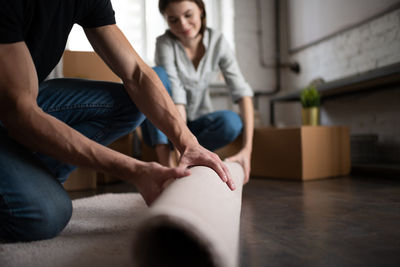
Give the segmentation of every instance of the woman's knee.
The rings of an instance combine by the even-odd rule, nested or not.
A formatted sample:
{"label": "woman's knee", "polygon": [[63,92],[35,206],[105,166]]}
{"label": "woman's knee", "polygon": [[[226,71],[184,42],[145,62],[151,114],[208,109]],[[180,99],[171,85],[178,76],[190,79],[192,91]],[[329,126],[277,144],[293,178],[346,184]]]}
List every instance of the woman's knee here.
{"label": "woman's knee", "polygon": [[165,88],[169,94],[170,96],[171,94],[171,92],[169,79],[168,75],[166,71],[163,67],[159,66],[156,66],[152,68],[156,73],[163,84]]}
{"label": "woman's knee", "polygon": [[227,142],[232,142],[239,136],[242,131],[243,125],[242,121],[239,115],[236,113],[232,111],[222,111],[220,114],[219,119],[221,124],[220,129],[221,134],[226,141]]}
{"label": "woman's knee", "polygon": [[0,238],[10,241],[31,241],[49,239],[55,237],[63,230],[70,220],[72,213],[72,203],[66,192],[58,196],[50,199],[43,196],[40,198],[33,199],[29,197],[23,201],[22,206],[17,210],[14,208],[12,212],[7,212],[6,218],[2,218],[2,222],[0,225]]}

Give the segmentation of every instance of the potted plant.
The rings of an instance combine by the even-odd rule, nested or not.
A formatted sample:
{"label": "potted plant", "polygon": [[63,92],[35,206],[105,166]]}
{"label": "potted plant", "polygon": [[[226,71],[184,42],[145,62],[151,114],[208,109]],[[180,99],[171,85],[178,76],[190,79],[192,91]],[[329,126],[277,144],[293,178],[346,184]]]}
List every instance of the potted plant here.
{"label": "potted plant", "polygon": [[319,117],[320,109],[320,95],[315,86],[312,85],[305,88],[301,91],[300,99],[302,106],[302,124],[305,125],[319,125],[320,123],[320,115]]}

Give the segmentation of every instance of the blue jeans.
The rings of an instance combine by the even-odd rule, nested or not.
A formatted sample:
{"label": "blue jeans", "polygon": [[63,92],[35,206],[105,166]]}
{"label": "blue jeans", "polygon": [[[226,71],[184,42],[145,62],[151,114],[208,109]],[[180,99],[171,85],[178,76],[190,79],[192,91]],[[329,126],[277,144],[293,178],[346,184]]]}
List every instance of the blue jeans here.
{"label": "blue jeans", "polygon": [[[196,137],[199,143],[204,147],[212,151],[222,147],[234,141],[239,135],[242,132],[243,124],[239,115],[232,111],[228,110],[221,110],[204,115],[192,121],[188,121],[187,126]],[[148,120],[145,120],[141,126],[144,140],[148,145],[153,146],[160,144],[169,144],[168,138]],[[162,69],[158,74],[169,94],[171,94],[169,81],[166,72]]]}
{"label": "blue jeans", "polygon": [[[241,119],[235,112],[227,110],[221,110],[204,115],[193,121],[188,121],[187,126],[196,137],[199,143],[204,147],[212,151],[216,150],[234,141],[239,136],[242,131],[243,125]],[[142,124],[143,139],[148,145],[153,146],[160,144],[169,144],[167,137],[164,134],[148,121]]]}
{"label": "blue jeans", "polygon": [[[71,201],[62,184],[75,167],[38,153],[33,152],[16,142],[8,136],[7,131],[0,123],[0,239],[11,241],[28,241],[46,239],[54,237],[67,225],[72,213]],[[129,133],[142,123],[145,117],[132,102],[122,84],[74,79],[55,79],[41,83],[37,100],[39,106],[47,113],[64,122],[87,137],[103,145],[107,145],[120,137]],[[156,72],[160,71],[156,68]]]}

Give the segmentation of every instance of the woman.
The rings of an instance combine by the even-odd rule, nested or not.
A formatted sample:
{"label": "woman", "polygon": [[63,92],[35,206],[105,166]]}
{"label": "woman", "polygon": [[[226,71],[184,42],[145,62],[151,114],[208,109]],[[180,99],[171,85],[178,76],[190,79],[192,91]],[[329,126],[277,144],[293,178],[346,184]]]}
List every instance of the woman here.
{"label": "woman", "polygon": [[[183,117],[187,122],[189,128],[197,138],[200,144],[210,150],[215,150],[224,146],[235,140],[242,131],[243,134],[243,143],[242,148],[238,153],[226,160],[239,162],[245,170],[245,183],[249,179],[254,120],[252,99],[253,93],[250,87],[245,81],[241,73],[234,55],[227,42],[221,34],[212,29],[206,27],[206,14],[203,0],[159,0],[159,10],[165,18],[169,27],[165,34],[157,38],[155,60],[157,65],[165,69],[168,79],[162,79],[174,102]],[[209,93],[207,88],[212,78],[221,71],[230,90],[233,101],[239,104],[241,119],[238,114],[227,110],[213,112]],[[144,137],[147,143],[155,147],[158,158],[161,164],[170,165],[170,150],[166,136],[147,121],[143,126]]]}

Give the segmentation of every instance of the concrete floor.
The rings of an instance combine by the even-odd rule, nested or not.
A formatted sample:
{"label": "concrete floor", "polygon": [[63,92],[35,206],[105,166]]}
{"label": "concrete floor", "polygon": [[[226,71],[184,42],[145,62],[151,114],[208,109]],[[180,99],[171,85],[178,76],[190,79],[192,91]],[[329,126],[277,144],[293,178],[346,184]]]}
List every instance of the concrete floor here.
{"label": "concrete floor", "polygon": [[[353,266],[400,266],[400,179],[386,178],[356,177],[352,176],[304,182],[273,179],[260,179],[252,178],[250,183],[244,187],[242,208],[240,241],[241,249],[241,266]],[[135,191],[134,187],[120,183],[115,185],[101,186],[96,190],[70,193],[72,198],[84,197],[107,192],[128,192]]]}

